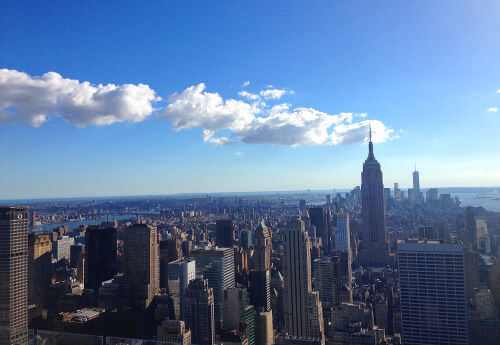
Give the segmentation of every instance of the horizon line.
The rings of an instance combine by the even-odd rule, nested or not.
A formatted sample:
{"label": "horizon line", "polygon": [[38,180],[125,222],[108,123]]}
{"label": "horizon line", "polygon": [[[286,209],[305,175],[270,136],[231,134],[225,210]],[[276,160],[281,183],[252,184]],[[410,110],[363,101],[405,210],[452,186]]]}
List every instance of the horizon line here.
{"label": "horizon line", "polygon": [[[24,201],[63,200],[97,199],[135,198],[159,197],[159,198],[187,196],[203,196],[231,194],[257,194],[261,193],[266,194],[275,194],[284,193],[288,194],[293,193],[302,193],[306,194],[311,193],[319,193],[332,194],[336,191],[340,191],[344,192],[353,190],[360,185],[353,188],[316,189],[279,190],[269,190],[247,191],[241,191],[233,192],[229,191],[213,192],[187,192],[160,194],[112,195],[101,195],[79,196],[74,196],[34,197],[4,199],[0,199],[0,203],[3,203],[13,201]],[[433,188],[442,189],[500,189],[500,186],[476,186],[462,187],[451,186],[447,187],[430,187],[420,188],[421,191]],[[400,187],[401,190],[413,188]],[[394,190],[393,185],[390,189]]]}

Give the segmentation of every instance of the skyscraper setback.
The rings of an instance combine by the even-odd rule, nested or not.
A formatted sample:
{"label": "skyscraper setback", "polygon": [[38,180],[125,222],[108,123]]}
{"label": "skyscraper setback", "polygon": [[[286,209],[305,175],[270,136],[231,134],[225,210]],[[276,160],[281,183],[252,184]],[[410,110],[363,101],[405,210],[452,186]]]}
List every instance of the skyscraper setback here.
{"label": "skyscraper setback", "polygon": [[383,266],[387,265],[389,256],[389,245],[386,236],[385,209],[383,178],[380,163],[376,160],[374,154],[370,128],[369,150],[369,154],[363,165],[361,190],[362,196],[362,228],[360,248],[360,264],[367,266]]}
{"label": "skyscraper setback", "polygon": [[29,224],[28,213],[25,207],[0,207],[0,327],[5,326],[14,328],[9,332],[1,332],[0,337],[0,344],[23,344],[25,340],[25,333],[18,329],[24,329],[28,327],[28,228]]}

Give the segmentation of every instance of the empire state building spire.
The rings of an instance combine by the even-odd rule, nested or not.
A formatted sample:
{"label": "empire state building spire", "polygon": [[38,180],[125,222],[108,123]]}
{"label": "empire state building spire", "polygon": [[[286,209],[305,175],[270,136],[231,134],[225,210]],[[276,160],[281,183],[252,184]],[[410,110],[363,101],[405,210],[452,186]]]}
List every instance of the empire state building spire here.
{"label": "empire state building spire", "polygon": [[374,154],[373,151],[372,134],[371,124],[369,124],[369,151],[368,160],[375,160]]}
{"label": "empire state building spire", "polygon": [[386,239],[385,206],[383,194],[384,190],[382,173],[380,164],[375,158],[373,150],[371,124],[369,130],[369,154],[363,165],[361,190],[362,194],[362,227],[360,249],[359,263],[364,266],[379,267],[384,266],[388,263],[389,251],[388,243]]}

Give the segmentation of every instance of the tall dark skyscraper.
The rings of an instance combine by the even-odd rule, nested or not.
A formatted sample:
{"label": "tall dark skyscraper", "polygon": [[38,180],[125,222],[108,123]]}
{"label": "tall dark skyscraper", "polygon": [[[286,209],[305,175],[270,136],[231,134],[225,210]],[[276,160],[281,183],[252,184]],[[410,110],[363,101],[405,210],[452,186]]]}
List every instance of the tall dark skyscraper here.
{"label": "tall dark skyscraper", "polygon": [[208,281],[203,279],[194,279],[189,284],[185,292],[182,302],[182,314],[187,327],[192,331],[192,344],[209,345],[213,345],[215,340],[214,304],[214,298],[213,289],[208,287]]}
{"label": "tall dark skyscraper", "polygon": [[328,214],[326,210],[322,207],[312,207],[308,209],[311,224],[316,227],[316,236],[322,238],[322,244],[325,248],[329,248],[329,229]]}
{"label": "tall dark skyscraper", "polygon": [[154,297],[159,292],[159,257],[157,239],[157,230],[156,226],[141,224],[134,224],[124,230],[124,286],[126,290],[131,292],[132,302],[133,306],[144,310],[148,308]]}
{"label": "tall dark skyscraper", "polygon": [[85,272],[85,288],[93,289],[97,291],[101,285],[102,282],[113,278],[116,272],[116,252],[117,248],[116,235],[116,228],[89,227],[86,231],[85,236],[85,263],[86,267]]}
{"label": "tall dark skyscraper", "polygon": [[229,219],[223,220],[216,220],[216,245],[221,247],[232,248],[235,236],[234,229],[233,221]]}
{"label": "tall dark skyscraper", "polygon": [[362,229],[360,249],[360,264],[367,266],[385,266],[388,262],[389,248],[386,236],[384,192],[383,178],[380,163],[375,159],[371,137],[371,127],[370,130],[369,153],[363,165],[361,193],[362,193]]}
{"label": "tall dark skyscraper", "polygon": [[15,328],[9,332],[1,332],[0,337],[0,344],[24,344],[26,340],[24,332],[19,332],[17,328],[28,328],[28,226],[29,224],[28,213],[25,207],[0,207],[0,326],[6,326]]}

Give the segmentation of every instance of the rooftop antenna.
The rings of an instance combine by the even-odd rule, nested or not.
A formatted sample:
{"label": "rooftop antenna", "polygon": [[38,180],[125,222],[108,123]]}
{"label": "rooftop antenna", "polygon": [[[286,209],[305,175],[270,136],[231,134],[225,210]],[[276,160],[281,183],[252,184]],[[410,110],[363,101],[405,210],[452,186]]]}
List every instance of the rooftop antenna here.
{"label": "rooftop antenna", "polygon": [[371,122],[369,122],[369,142],[372,142],[372,135]]}

